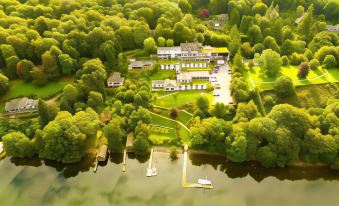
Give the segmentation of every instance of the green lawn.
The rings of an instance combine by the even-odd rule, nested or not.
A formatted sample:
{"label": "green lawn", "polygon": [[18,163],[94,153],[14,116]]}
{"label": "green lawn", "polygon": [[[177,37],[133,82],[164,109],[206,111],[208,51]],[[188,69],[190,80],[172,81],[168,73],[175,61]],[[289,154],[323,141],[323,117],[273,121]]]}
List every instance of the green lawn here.
{"label": "green lawn", "polygon": [[173,107],[177,107],[185,104],[194,103],[197,98],[202,95],[205,95],[209,99],[211,104],[213,104],[214,100],[213,95],[212,93],[207,93],[203,91],[197,90],[193,90],[191,91],[180,91],[177,93],[173,95],[168,96],[163,98],[157,98],[154,103],[154,104],[158,106],[171,108]]}
{"label": "green lawn", "polygon": [[[292,96],[288,97],[281,98],[277,98],[277,104],[286,103],[293,105],[297,107],[301,107],[305,108],[314,107],[324,106],[328,100],[329,98],[333,98],[336,92],[336,87],[338,87],[339,83],[337,83],[337,86],[333,86],[329,84],[319,84],[315,85],[301,86],[296,88],[296,94]],[[264,91],[261,95],[263,99],[265,95],[274,95],[274,91]],[[267,113],[272,109],[266,105],[265,106],[266,111]]]}
{"label": "green lawn", "polygon": [[189,113],[182,110],[180,110],[178,114],[177,120],[181,122],[186,125],[187,125],[187,123],[191,120],[193,116]]}
{"label": "green lawn", "polygon": [[59,81],[53,82],[51,82],[44,86],[40,87],[35,86],[32,82],[27,82],[20,80],[15,80],[10,82],[10,88],[8,92],[3,96],[0,99],[0,111],[4,111],[4,104],[7,100],[25,96],[35,96],[38,98],[44,99],[48,99],[54,96],[62,91],[65,85],[73,82],[75,80],[71,77],[66,77],[68,78],[63,78]]}
{"label": "green lawn", "polygon": [[[164,131],[152,131],[152,128],[151,131],[151,135],[153,135],[154,136],[150,138],[164,139],[164,142],[168,142],[168,140],[175,139],[178,137],[183,142],[189,142],[190,140],[190,136],[189,131],[175,121],[162,116],[157,115],[153,113],[150,113],[152,118],[151,122],[153,125],[157,125],[165,128]],[[166,128],[170,128],[167,130],[166,132]]]}
{"label": "green lawn", "polygon": [[327,69],[329,77],[331,80],[331,81],[335,82],[339,82],[339,68],[330,68],[332,69]]}
{"label": "green lawn", "polygon": [[[324,74],[324,72],[321,68],[320,66],[318,70],[310,70],[309,74],[306,79],[299,79],[297,75],[298,71],[298,66],[294,66],[290,65],[288,66],[283,66],[281,69],[281,74],[289,77],[292,79],[295,86],[301,86],[306,85],[319,84],[328,83],[328,79],[324,76],[319,78],[316,78]],[[248,69],[247,75],[246,75],[248,79],[251,78],[259,89],[263,91],[265,90],[269,90],[273,89],[275,84],[274,81],[277,79],[262,74],[261,72],[261,68],[259,66],[255,66],[252,70]]]}

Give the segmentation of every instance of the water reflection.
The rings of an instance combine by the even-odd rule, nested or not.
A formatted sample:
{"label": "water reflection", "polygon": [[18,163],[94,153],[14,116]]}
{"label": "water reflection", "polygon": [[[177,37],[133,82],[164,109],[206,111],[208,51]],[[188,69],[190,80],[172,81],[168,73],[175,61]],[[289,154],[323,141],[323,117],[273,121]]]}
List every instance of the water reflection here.
{"label": "water reflection", "polygon": [[273,168],[265,168],[261,166],[258,162],[251,161],[243,163],[234,163],[226,160],[225,157],[219,156],[205,155],[201,155],[195,154],[193,155],[188,155],[193,165],[197,166],[208,165],[212,166],[216,170],[222,171],[230,178],[240,178],[245,177],[248,175],[258,182],[260,182],[266,178],[270,177],[274,177],[280,180],[315,180],[319,179],[332,180],[339,180],[339,171],[333,170],[326,166],[318,167],[299,167]]}
{"label": "water reflection", "polygon": [[[255,181],[260,182],[266,178],[270,177],[274,177],[280,180],[315,180],[319,179],[332,180],[339,180],[339,172],[328,167],[290,167],[274,169],[275,168],[265,168],[259,165],[259,163],[253,161],[242,163],[235,163],[228,161],[222,156],[192,154],[188,155],[192,165],[197,166],[211,166],[216,171],[220,171],[226,174],[228,178],[242,178],[248,176],[252,177]],[[63,164],[59,162],[48,160],[41,160],[37,157],[31,158],[7,158],[1,161],[7,161],[8,159],[16,166],[22,166],[39,167],[43,165],[53,168],[65,178],[75,177],[81,173],[90,171],[93,166],[94,168],[95,154],[87,154],[79,163],[69,164]],[[107,160],[99,163],[99,168],[106,167],[110,164],[122,164],[123,160],[123,154],[111,154]],[[127,162],[131,165],[131,160],[137,160],[137,162],[142,164],[147,162],[150,156],[137,156],[129,152]],[[179,159],[180,163],[181,166],[181,159]],[[132,163],[136,165],[136,162]]]}

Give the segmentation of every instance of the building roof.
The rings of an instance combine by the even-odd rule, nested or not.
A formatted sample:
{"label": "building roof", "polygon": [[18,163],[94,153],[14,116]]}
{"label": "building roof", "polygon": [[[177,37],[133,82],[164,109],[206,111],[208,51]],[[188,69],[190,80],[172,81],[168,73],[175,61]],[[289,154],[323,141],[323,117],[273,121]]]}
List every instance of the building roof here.
{"label": "building roof", "polygon": [[339,24],[335,25],[327,25],[326,28],[328,30],[339,30]]}
{"label": "building roof", "polygon": [[7,111],[11,111],[11,110],[25,107],[30,106],[30,107],[34,106],[37,107],[38,105],[38,100],[28,99],[30,98],[24,97],[22,98],[15,99],[8,101],[10,102],[6,102],[5,106],[5,110]]}
{"label": "building roof", "polygon": [[131,61],[131,66],[134,67],[139,67],[150,66],[148,65],[152,66],[155,62],[155,61],[148,60],[150,61],[145,60],[143,61]]}
{"label": "building roof", "polygon": [[107,145],[103,145],[98,149],[97,156],[98,161],[104,161],[106,158],[108,149]]}
{"label": "building roof", "polygon": [[111,73],[111,74],[107,80],[107,82],[111,82],[118,83],[124,82],[124,78],[122,76],[121,78],[121,73],[119,72],[115,72]]}
{"label": "building roof", "polygon": [[176,80],[165,79],[164,83],[164,87],[176,87],[177,85],[177,84]]}
{"label": "building roof", "polygon": [[165,54],[176,53],[180,53],[181,51],[181,47],[158,47],[157,49],[157,53],[160,54]]}
{"label": "building roof", "polygon": [[202,45],[201,43],[181,43],[180,46],[182,51],[199,51],[201,49]]}
{"label": "building roof", "polygon": [[127,136],[126,144],[126,148],[131,147],[133,147],[133,143],[134,137],[133,132],[130,132]]}
{"label": "building roof", "polygon": [[152,85],[155,84],[164,84],[164,81],[166,80],[152,80]]}
{"label": "building roof", "polygon": [[227,47],[218,47],[204,46],[202,50],[200,51],[203,53],[229,53],[229,51]]}
{"label": "building roof", "polygon": [[181,72],[181,73],[177,75],[177,79],[191,79],[197,77],[208,77],[210,76],[208,71],[197,71],[193,72]]}
{"label": "building roof", "polygon": [[304,13],[303,15],[295,20],[295,23],[298,24],[303,20],[304,16]]}

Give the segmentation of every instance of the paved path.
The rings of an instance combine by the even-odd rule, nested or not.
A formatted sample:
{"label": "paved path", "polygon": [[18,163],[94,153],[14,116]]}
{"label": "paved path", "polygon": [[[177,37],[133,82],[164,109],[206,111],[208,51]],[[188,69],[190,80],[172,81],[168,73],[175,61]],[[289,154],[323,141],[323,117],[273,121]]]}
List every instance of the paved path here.
{"label": "paved path", "polygon": [[175,92],[170,94],[169,94],[157,97],[159,99],[170,96],[177,94],[179,92]]}
{"label": "paved path", "polygon": [[233,101],[231,94],[230,87],[231,80],[231,76],[228,71],[230,68],[227,62],[225,65],[221,66],[218,73],[213,73],[213,76],[216,76],[217,79],[219,84],[220,84],[220,89],[214,89],[220,91],[220,96],[215,96],[215,103],[221,102],[222,103],[227,104],[225,105],[232,103]]}

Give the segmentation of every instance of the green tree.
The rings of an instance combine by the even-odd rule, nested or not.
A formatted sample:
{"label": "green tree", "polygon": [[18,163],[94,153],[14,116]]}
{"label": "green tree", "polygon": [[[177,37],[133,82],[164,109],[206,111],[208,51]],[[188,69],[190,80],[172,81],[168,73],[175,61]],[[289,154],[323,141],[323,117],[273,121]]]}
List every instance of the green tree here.
{"label": "green tree", "polygon": [[43,126],[47,125],[49,122],[54,120],[56,116],[59,111],[59,109],[55,103],[48,103],[40,99],[39,98],[38,109],[39,113],[40,121],[42,125]]}
{"label": "green tree", "polygon": [[315,30],[313,23],[313,15],[314,9],[312,4],[308,9],[307,12],[301,21],[298,26],[298,31],[300,34],[305,36],[307,41],[311,41],[315,33],[314,28]]}
{"label": "green tree", "polygon": [[233,142],[232,142],[227,150],[226,155],[227,153],[227,158],[234,162],[241,162],[239,163],[246,161],[247,157],[247,153],[246,149],[247,143],[246,138],[243,136],[236,136]]}
{"label": "green tree", "polygon": [[3,136],[3,145],[7,156],[18,157],[23,158],[27,157],[31,157],[36,153],[34,143],[27,136],[20,132],[12,132]]}
{"label": "green tree", "polygon": [[185,13],[191,13],[192,7],[190,3],[186,0],[179,0],[178,5],[182,12]]}
{"label": "green tree", "polygon": [[167,39],[166,42],[166,47],[173,47],[174,45],[174,41],[171,39]]}
{"label": "green tree", "polygon": [[66,75],[70,75],[71,73],[75,71],[75,60],[71,58],[68,54],[62,54],[58,56],[59,64],[60,62],[62,74]]}
{"label": "green tree", "polygon": [[302,143],[303,153],[304,153],[306,157],[305,156],[306,161],[311,162],[318,162],[320,161],[329,164],[333,162],[337,156],[337,154],[338,146],[334,137],[330,135],[322,135],[319,128],[315,129],[309,129],[305,135],[305,136]]}
{"label": "green tree", "polygon": [[250,102],[246,103],[239,103],[238,106],[237,110],[236,115],[233,120],[234,123],[245,122],[247,122],[254,118],[259,117],[260,115],[258,111],[257,107],[253,101],[252,99]]}
{"label": "green tree", "polygon": [[150,124],[151,122],[151,116],[148,110],[144,109],[146,108],[139,107],[138,110],[134,110],[129,117],[128,122],[128,130],[129,132],[134,130],[140,120],[142,122],[145,124]]}
{"label": "green tree", "polygon": [[127,137],[126,136],[126,133],[123,128],[124,124],[124,120],[120,117],[114,117],[103,129],[104,133],[108,141],[108,147],[111,152],[116,153],[121,153],[123,150],[123,138]]}
{"label": "green tree", "polygon": [[273,150],[268,146],[264,146],[264,147],[259,148],[257,152],[256,159],[260,162],[262,166],[267,167],[274,167],[275,165],[276,160],[277,156]]}
{"label": "green tree", "polygon": [[253,25],[248,29],[247,34],[250,39],[251,45],[253,45],[261,42],[263,38],[261,30],[259,26],[257,25]]}
{"label": "green tree", "polygon": [[99,113],[100,108],[104,105],[104,102],[102,94],[94,91],[90,91],[92,92],[89,92],[87,103],[89,107],[93,108],[95,111]]}
{"label": "green tree", "polygon": [[8,90],[9,88],[9,79],[7,77],[0,73],[0,96],[4,95]]}
{"label": "green tree", "polygon": [[138,155],[146,155],[148,153],[151,146],[146,136],[145,138],[142,134],[138,134],[140,135],[137,135],[133,142],[134,150],[135,154]]}
{"label": "green tree", "polygon": [[266,51],[265,49],[260,57],[260,66],[262,70],[262,72],[269,76],[274,76],[272,77],[279,75],[282,64],[282,61],[279,54],[276,52],[270,49],[267,49]]}
{"label": "green tree", "polygon": [[276,53],[280,53],[280,49],[276,41],[273,37],[269,36],[268,36],[264,39],[263,43],[265,47],[265,49],[273,49],[271,50],[278,52]]}
{"label": "green tree", "polygon": [[162,37],[159,37],[157,41],[158,42],[158,46],[161,47],[165,47],[166,43],[166,39]]}
{"label": "green tree", "polygon": [[16,71],[19,78],[26,80],[24,81],[28,81],[32,80],[32,77],[31,72],[34,66],[34,64],[30,61],[25,59],[18,62],[17,65]]}
{"label": "green tree", "polygon": [[202,111],[206,111],[208,110],[210,105],[209,103],[209,99],[205,96],[199,96],[196,101],[196,107]]}
{"label": "green tree", "polygon": [[327,69],[329,69],[335,67],[336,67],[337,63],[337,62],[334,56],[332,55],[326,55],[326,56],[323,62],[323,67]]}
{"label": "green tree", "polygon": [[232,26],[236,25],[239,26],[240,24],[240,15],[238,9],[234,8],[235,9],[232,9],[230,14],[229,25]]}
{"label": "green tree", "polygon": [[275,91],[279,96],[286,97],[293,95],[295,92],[293,83],[291,78],[290,78],[286,76],[282,75],[275,81],[275,85],[274,89]]}
{"label": "green tree", "polygon": [[220,14],[227,13],[228,1],[226,0],[211,0],[209,4],[209,10],[210,10],[212,14]]}
{"label": "green tree", "polygon": [[152,37],[148,37],[150,38],[145,39],[143,45],[144,43],[144,50],[148,55],[153,54],[156,52],[156,45],[154,39]]}
{"label": "green tree", "polygon": [[276,122],[279,127],[284,127],[288,129],[292,132],[293,136],[297,138],[303,138],[307,131],[312,125],[313,121],[311,117],[305,110],[298,108],[292,106],[288,104],[282,104],[274,106],[270,113],[268,114],[268,118],[272,119]]}
{"label": "green tree", "polygon": [[4,74],[11,80],[13,80],[17,78],[17,74],[16,71],[17,65],[20,60],[17,56],[12,56],[10,57],[6,59],[5,58],[6,67],[4,68],[3,69]]}
{"label": "green tree", "polygon": [[86,139],[95,137],[95,136],[99,127],[99,121],[98,116],[92,109],[87,109],[86,111],[82,111],[77,113],[73,116],[68,112],[63,111],[58,113],[58,114],[54,120],[48,123],[48,125],[41,131],[37,131],[36,137],[36,141],[39,146],[39,157],[59,161],[65,163],[71,163],[80,161],[85,154],[86,146]]}
{"label": "green tree", "polygon": [[236,25],[235,25],[231,28],[230,33],[230,37],[232,40],[229,44],[230,56],[233,57],[234,57],[236,53],[239,49],[241,45],[240,33],[239,32]]}

